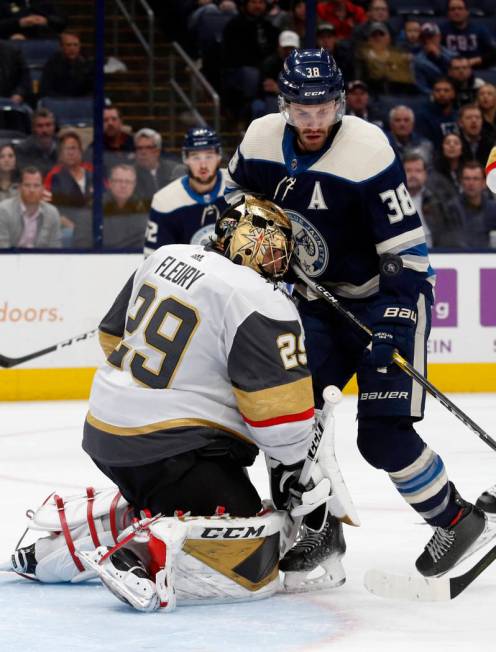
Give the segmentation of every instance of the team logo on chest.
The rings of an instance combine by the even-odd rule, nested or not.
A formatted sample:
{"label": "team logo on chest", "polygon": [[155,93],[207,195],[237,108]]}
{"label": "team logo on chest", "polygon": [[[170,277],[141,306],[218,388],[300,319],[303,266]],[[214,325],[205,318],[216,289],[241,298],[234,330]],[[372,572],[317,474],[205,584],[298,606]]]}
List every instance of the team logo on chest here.
{"label": "team logo on chest", "polygon": [[214,234],[215,224],[209,224],[204,226],[195,232],[190,240],[190,244],[193,244],[205,246],[210,243],[210,239]]}
{"label": "team logo on chest", "polygon": [[293,229],[293,234],[295,241],[295,255],[302,268],[309,277],[316,277],[323,273],[327,266],[329,258],[327,243],[319,231],[304,217],[300,213],[284,207],[284,210],[291,220]]}

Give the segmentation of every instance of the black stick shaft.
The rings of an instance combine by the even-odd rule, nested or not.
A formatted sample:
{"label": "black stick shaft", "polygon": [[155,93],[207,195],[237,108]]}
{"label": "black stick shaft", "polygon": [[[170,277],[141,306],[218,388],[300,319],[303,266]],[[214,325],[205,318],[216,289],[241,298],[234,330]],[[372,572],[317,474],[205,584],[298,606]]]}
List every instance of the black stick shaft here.
{"label": "black stick shaft", "polygon": [[[406,373],[416,380],[424,389],[478,436],[483,441],[492,449],[496,452],[496,441],[491,437],[479,426],[419,372],[405,359],[397,352],[395,352],[393,358],[394,363],[398,366]],[[297,276],[304,282],[306,286],[319,296],[323,298],[337,311],[360,330],[370,336],[372,335],[372,331],[364,324],[351,312],[342,306],[333,294],[323,286],[311,280],[297,264],[293,263],[292,267]]]}
{"label": "black stick shaft", "polygon": [[0,354],[0,368],[10,368],[33,359],[37,358],[65,347],[69,346],[77,342],[86,340],[96,333],[98,329],[93,329],[84,333],[74,337],[45,348],[20,357],[10,357]]}

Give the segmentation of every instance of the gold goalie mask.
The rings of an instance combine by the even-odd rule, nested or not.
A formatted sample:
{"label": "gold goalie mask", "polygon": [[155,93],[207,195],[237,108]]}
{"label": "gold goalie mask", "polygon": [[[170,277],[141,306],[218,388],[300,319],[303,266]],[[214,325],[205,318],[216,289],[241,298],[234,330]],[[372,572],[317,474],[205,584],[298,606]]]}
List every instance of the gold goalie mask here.
{"label": "gold goalie mask", "polygon": [[294,246],[291,223],[284,211],[271,201],[246,195],[241,201],[228,209],[218,220],[215,230],[217,238],[216,243],[218,249],[234,263],[250,267],[263,276],[276,281],[281,279],[288,270],[290,261]]}

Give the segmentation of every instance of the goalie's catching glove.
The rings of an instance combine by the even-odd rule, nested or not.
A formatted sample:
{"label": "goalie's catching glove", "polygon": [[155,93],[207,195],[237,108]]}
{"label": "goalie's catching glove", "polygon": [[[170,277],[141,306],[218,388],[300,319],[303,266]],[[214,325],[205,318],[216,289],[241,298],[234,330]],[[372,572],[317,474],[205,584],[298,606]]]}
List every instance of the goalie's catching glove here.
{"label": "goalie's catching glove", "polygon": [[376,316],[373,322],[371,348],[367,361],[376,368],[385,368],[393,362],[393,355],[396,350],[401,354],[407,355],[412,341],[415,335],[415,329],[417,321],[417,313],[415,309],[401,305],[387,305],[381,304],[374,311]]}

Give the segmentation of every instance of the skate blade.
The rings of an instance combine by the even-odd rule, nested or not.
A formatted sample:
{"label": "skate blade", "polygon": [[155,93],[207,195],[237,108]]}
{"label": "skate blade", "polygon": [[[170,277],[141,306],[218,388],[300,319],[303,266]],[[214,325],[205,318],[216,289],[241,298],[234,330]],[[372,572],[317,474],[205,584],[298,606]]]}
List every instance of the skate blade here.
{"label": "skate blade", "polygon": [[332,589],[337,588],[345,583],[346,577],[343,566],[339,558],[337,559],[329,559],[327,560],[311,571],[289,571],[284,574],[283,591],[287,593],[295,593],[317,591]]}

